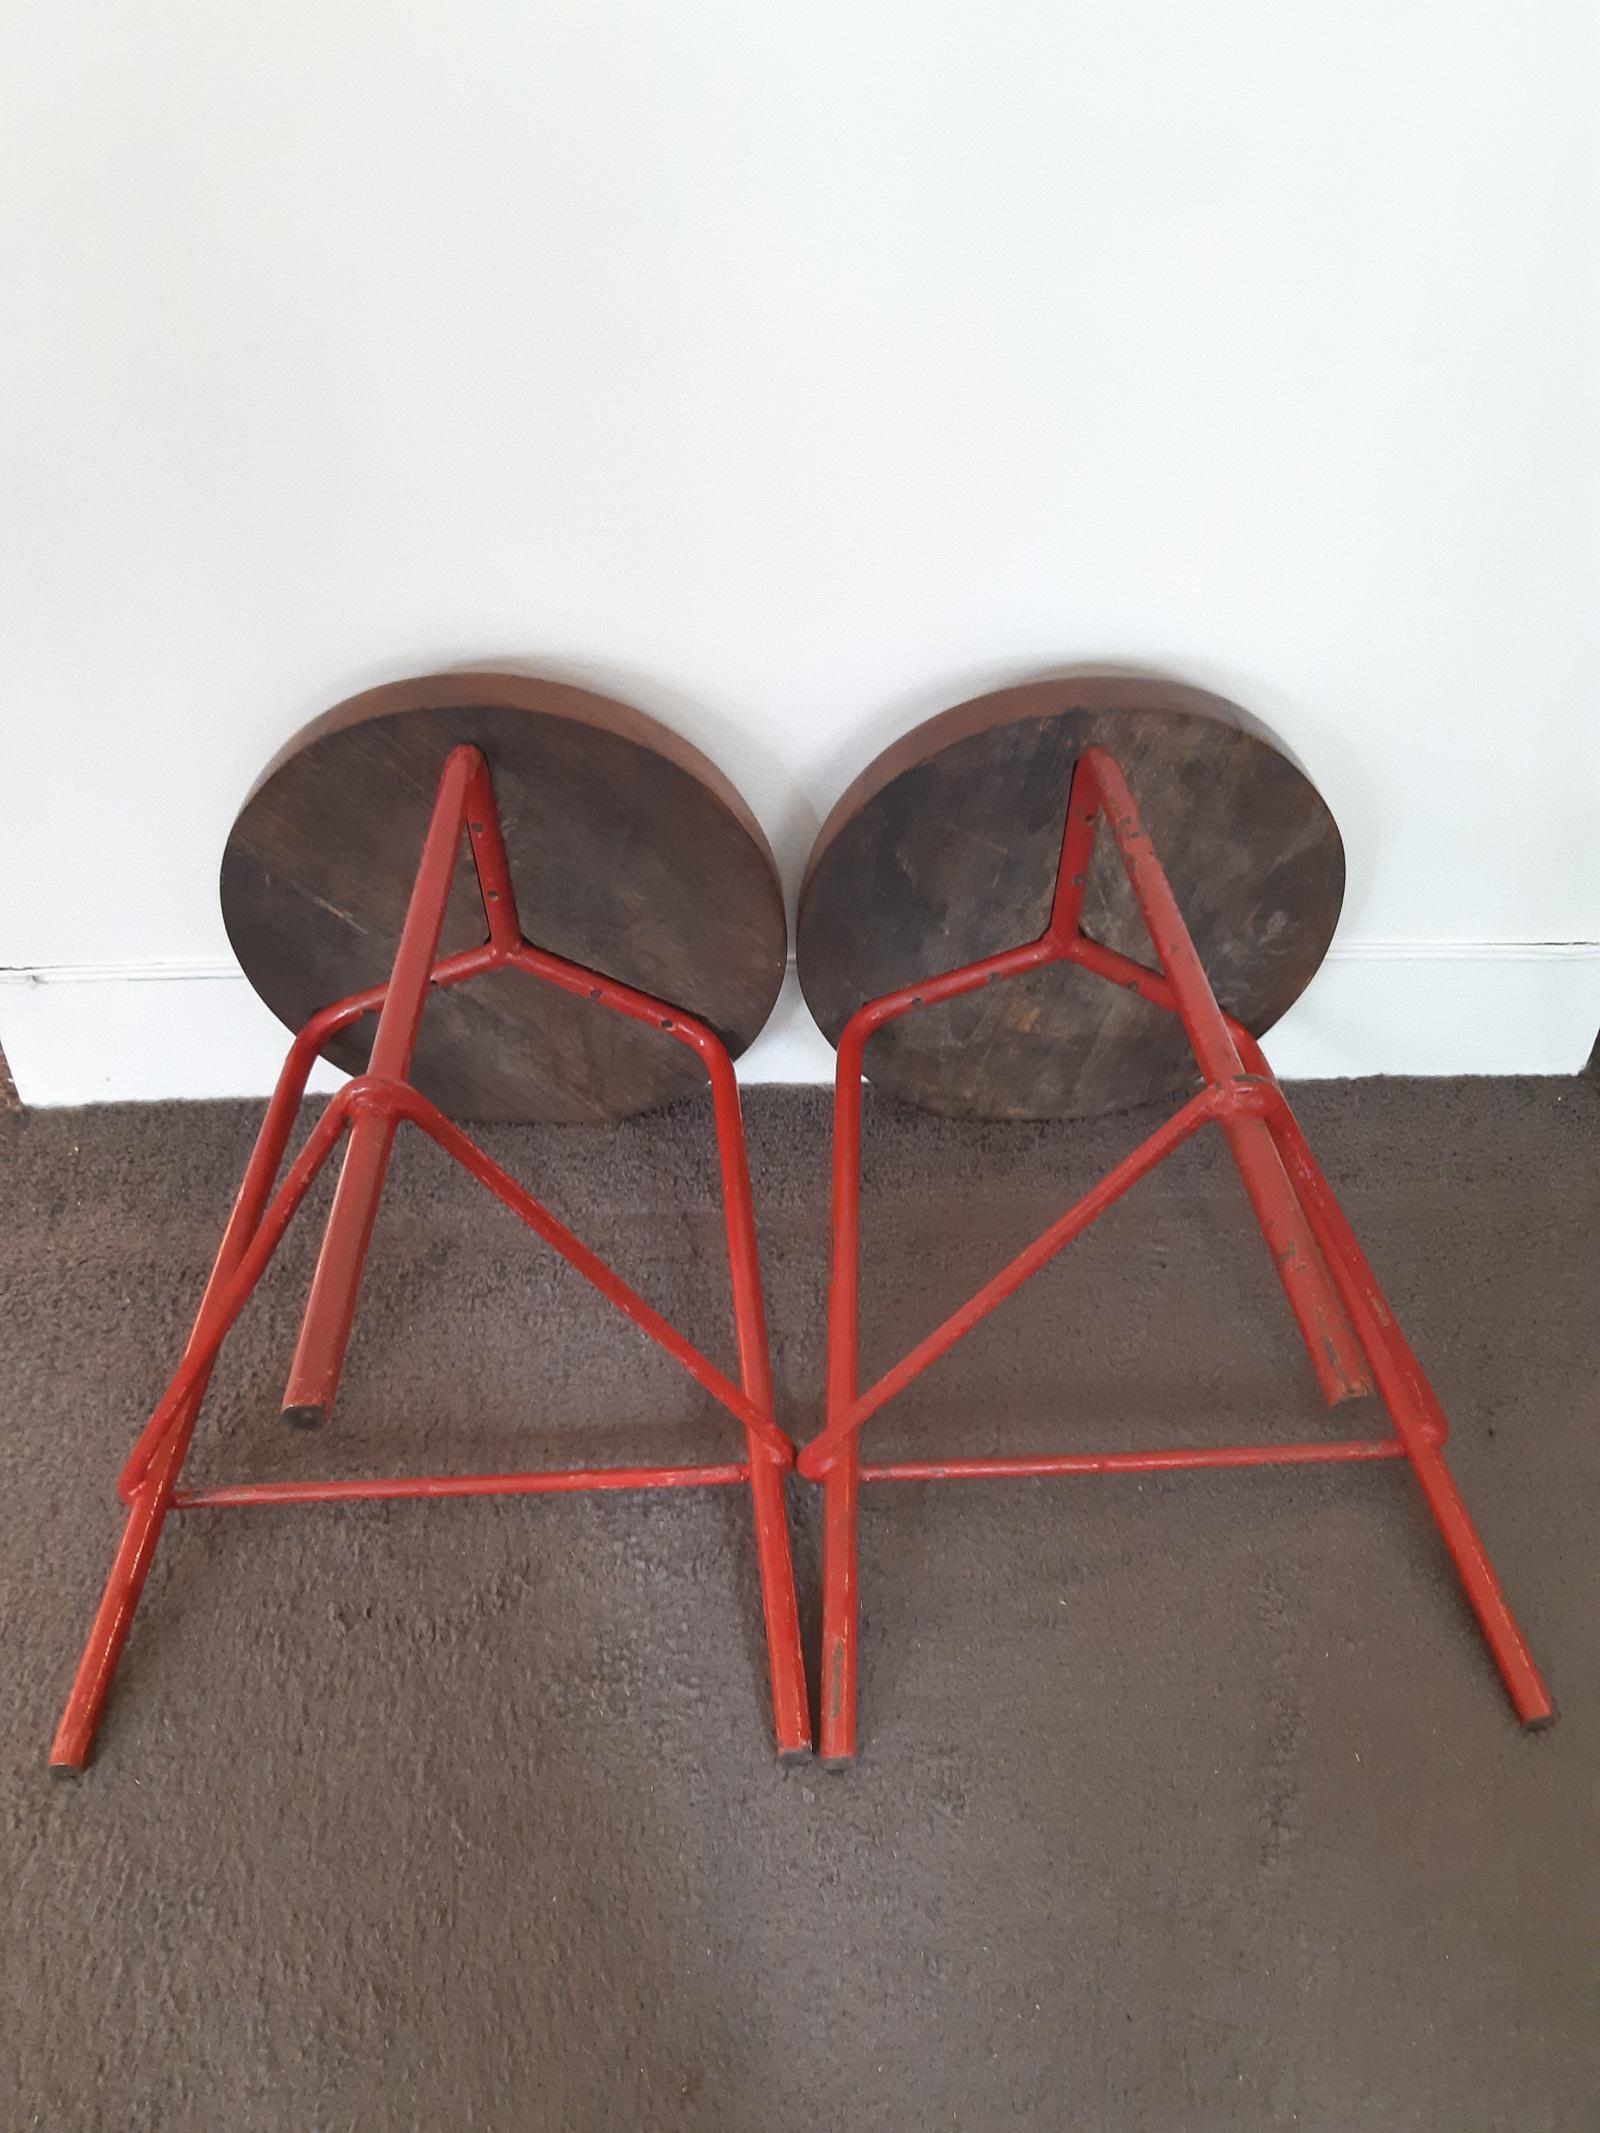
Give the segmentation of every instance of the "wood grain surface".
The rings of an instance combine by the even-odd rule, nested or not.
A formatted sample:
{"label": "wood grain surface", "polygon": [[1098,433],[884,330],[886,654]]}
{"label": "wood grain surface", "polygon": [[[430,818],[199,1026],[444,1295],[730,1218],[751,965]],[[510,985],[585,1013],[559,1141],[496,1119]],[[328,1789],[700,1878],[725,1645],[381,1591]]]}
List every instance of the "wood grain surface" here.
{"label": "wood grain surface", "polygon": [[[1121,763],[1221,1003],[1259,1036],[1281,1017],[1315,974],[1334,932],[1344,892],[1344,851],[1332,815],[1303,770],[1255,718],[1223,699],[1164,678],[1099,671],[1043,680],[989,694],[932,718],[883,752],[843,795],[817,836],[802,889],[797,930],[799,975],[811,1011],[832,1043],[862,1002],[1038,936],[1048,917],[1072,768],[1090,742],[1107,746]],[[908,1102],[956,1117],[1035,1118],[1101,1114],[1199,1085],[1177,1018],[1074,966],[1057,965],[910,1014],[874,1035],[865,1053],[867,1078]],[[1150,965],[1155,956],[1108,833],[1102,824],[1086,883],[1083,928],[1102,942]]]}
{"label": "wood grain surface", "polygon": [[[736,1056],[766,1022],[785,970],[786,934],[782,897],[770,852],[755,820],[728,781],[697,750],[644,713],[581,689],[517,674],[437,674],[371,691],[343,703],[296,734],[262,774],[230,831],[220,877],[228,938],[254,988],[285,1025],[298,1029],[319,1007],[387,977],[442,765],[456,743],[474,742],[489,762],[523,930],[535,944],[651,994],[710,1024]],[[436,993],[429,1000],[415,1054],[414,1078],[421,1091],[457,1118],[598,1122],[646,1110],[706,1085],[696,1057],[669,1038],[509,971]],[[482,908],[464,841],[441,947],[444,954],[484,940]],[[369,1016],[328,1045],[326,1056],[352,1073],[364,1067],[377,1023]]]}

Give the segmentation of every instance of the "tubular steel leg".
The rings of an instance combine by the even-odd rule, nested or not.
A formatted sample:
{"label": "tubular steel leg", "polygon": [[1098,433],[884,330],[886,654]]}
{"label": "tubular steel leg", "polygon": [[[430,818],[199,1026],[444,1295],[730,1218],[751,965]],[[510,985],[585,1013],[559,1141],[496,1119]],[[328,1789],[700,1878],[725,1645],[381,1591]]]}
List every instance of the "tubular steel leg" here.
{"label": "tubular steel leg", "polygon": [[1439,1448],[1413,1431],[1407,1435],[1395,1409],[1391,1407],[1405,1442],[1408,1457],[1519,1719],[1532,1730],[1552,1723],[1556,1708],[1508,1605],[1489,1558]]}
{"label": "tubular steel leg", "polygon": [[[1274,1260],[1327,1399],[1347,1396],[1337,1385],[1364,1392],[1372,1390],[1363,1355],[1346,1313],[1338,1307],[1342,1291],[1338,1283],[1307,1296],[1301,1278],[1303,1232],[1284,1228],[1277,1219],[1285,1165],[1273,1150],[1266,1193],[1251,1188],[1262,1170],[1240,1166],[1242,1179],[1274,1255]],[[1079,933],[1067,943],[1067,959],[1170,1012],[1177,1012],[1176,994],[1166,977]],[[1257,1041],[1243,1026],[1225,1014],[1223,1021],[1248,1076],[1272,1083],[1273,1075]],[[1331,1261],[1332,1249],[1310,1208],[1300,1208],[1325,1259]],[[1234,1126],[1259,1129],[1259,1122],[1241,1108]],[[1259,1151],[1259,1140],[1247,1137],[1245,1146]],[[1295,1249],[1280,1259],[1279,1252],[1292,1240]],[[1338,1373],[1334,1384],[1324,1374],[1325,1369]]]}
{"label": "tubular steel leg", "polygon": [[118,1494],[130,1505],[153,1465],[158,1453],[192,1402],[197,1407],[219,1348],[266,1269],[291,1220],[347,1123],[352,1084],[332,1098],[260,1219],[241,1257],[207,1304],[183,1360],[133,1448],[118,1481]]}
{"label": "tubular steel leg", "polygon": [[187,1446],[187,1429],[163,1447],[149,1477],[128,1510],[108,1577],[48,1756],[50,1769],[61,1775],[78,1775],[87,1764],[110,1686],[138,1604],[170,1504],[173,1482]]}
{"label": "tubular steel leg", "polygon": [[[322,1422],[334,1398],[351,1332],[355,1307],[395,1132],[395,1120],[377,1107],[364,1107],[356,1113],[283,1398],[284,1418],[301,1427]],[[441,777],[369,1063],[370,1078],[400,1081],[407,1072],[427,995],[457,861],[470,793],[483,758],[465,745],[450,752]]]}
{"label": "tubular steel leg", "polygon": [[1226,1113],[1221,1121],[1224,1137],[1264,1237],[1326,1405],[1371,1393],[1373,1384],[1313,1231],[1291,1187],[1272,1139],[1258,1119]]}
{"label": "tubular steel leg", "polygon": [[826,1766],[839,1769],[855,1758],[858,1621],[858,1577],[857,1432],[847,1427],[857,1388],[859,1341],[859,1237],[861,1073],[866,1028],[852,1024],[842,1033],[837,1062],[832,1170],[832,1257],[830,1275],[826,1404],[824,1442],[833,1444],[830,1463],[823,1467],[824,1505],[820,1751]]}
{"label": "tubular steel leg", "polygon": [[169,1432],[128,1505],[123,1531],[49,1755],[50,1767],[62,1774],[78,1774],[89,1758],[100,1717],[156,1548],[209,1378],[216,1348],[206,1334],[221,1292],[236,1272],[258,1228],[282,1159],[317,1047],[300,1040],[292,1048],[267,1111],[221,1241],[186,1350],[185,1361],[209,1348],[196,1385],[185,1397]]}
{"label": "tubular steel leg", "polygon": [[787,1765],[807,1760],[812,1754],[812,1735],[791,1553],[783,1477],[787,1469],[754,1444],[749,1455],[749,1480],[771,1691],[775,1739],[779,1760]]}
{"label": "tubular steel leg", "polygon": [[857,1752],[858,1590],[858,1444],[853,1435],[840,1451],[824,1477],[824,1528],[820,1754],[827,1769],[842,1769],[854,1761]]}
{"label": "tubular steel leg", "polygon": [[1251,1072],[1271,1093],[1262,1115],[1281,1153],[1288,1173],[1353,1319],[1352,1294],[1363,1298],[1368,1307],[1367,1323],[1385,1347],[1409,1386],[1423,1420],[1424,1434],[1441,1445],[1448,1436],[1448,1422],[1311,1150],[1258,1044],[1248,1033],[1240,1033],[1240,1047]]}
{"label": "tubular steel leg", "polygon": [[[1256,1119],[1224,1114],[1223,1130],[1328,1405],[1372,1390],[1331,1278],[1269,1135]],[[1087,776],[1100,797],[1131,887],[1172,992],[1177,1012],[1205,1079],[1215,1086],[1241,1077],[1244,1066],[1118,764],[1103,748],[1087,749],[1075,772],[1074,785]]]}
{"label": "tubular steel leg", "polygon": [[353,1121],[282,1402],[283,1419],[295,1427],[315,1428],[325,1420],[336,1390],[353,1324],[356,1301],[395,1135],[395,1122],[373,1107],[358,1112]]}
{"label": "tubular steel leg", "polygon": [[[747,1448],[758,1567],[768,1652],[775,1731],[780,1759],[790,1763],[810,1756],[812,1738],[783,1480],[793,1454],[780,1458],[746,1426]],[[775,1405],[747,1156],[736,1079],[726,1050],[719,1045],[709,1058],[736,1340],[743,1393],[763,1415],[772,1416]]]}
{"label": "tubular steel leg", "polygon": [[[1381,1395],[1520,1721],[1531,1729],[1550,1723],[1555,1706],[1507,1603],[1491,1563],[1444,1458],[1434,1420],[1438,1404],[1403,1340],[1397,1350],[1389,1335],[1399,1335],[1392,1316],[1351,1235],[1349,1242],[1365,1278],[1358,1279],[1340,1255],[1333,1256],[1334,1276],[1347,1282],[1346,1301],[1368,1351]],[[1267,1116],[1281,1137],[1292,1170],[1332,1238],[1349,1231],[1276,1083],[1271,1086]]]}

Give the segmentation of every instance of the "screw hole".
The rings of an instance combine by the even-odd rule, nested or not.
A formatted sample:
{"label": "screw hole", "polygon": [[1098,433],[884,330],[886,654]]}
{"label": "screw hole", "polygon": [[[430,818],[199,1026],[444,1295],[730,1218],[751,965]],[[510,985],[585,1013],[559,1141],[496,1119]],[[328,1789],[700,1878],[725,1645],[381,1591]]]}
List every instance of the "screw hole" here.
{"label": "screw hole", "polygon": [[660,1026],[665,1030],[671,1030],[674,1026],[672,1018],[663,1018]]}
{"label": "screw hole", "polygon": [[600,988],[596,987],[591,987],[588,996],[592,999],[599,999],[601,996]]}
{"label": "screw hole", "polygon": [[490,888],[487,892],[487,897],[489,901],[498,901],[499,891]]}
{"label": "screw hole", "polygon": [[470,826],[472,834],[477,835],[481,835],[484,830],[484,826],[482,822],[473,822]]}

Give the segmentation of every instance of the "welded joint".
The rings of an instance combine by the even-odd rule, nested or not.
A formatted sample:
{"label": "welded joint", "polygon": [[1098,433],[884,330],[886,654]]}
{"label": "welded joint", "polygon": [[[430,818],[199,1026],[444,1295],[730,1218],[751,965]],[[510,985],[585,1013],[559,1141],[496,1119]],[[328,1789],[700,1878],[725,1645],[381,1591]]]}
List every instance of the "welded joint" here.
{"label": "welded joint", "polygon": [[1261,1076],[1247,1073],[1229,1076],[1211,1085],[1215,1094],[1215,1109],[1218,1116],[1245,1116],[1264,1117],[1271,1108],[1275,1089]]}
{"label": "welded joint", "polygon": [[386,1119],[397,1119],[411,1115],[405,1103],[406,1085],[390,1077],[375,1075],[369,1072],[353,1078],[339,1094],[343,1101],[344,1109],[354,1116],[375,1116]]}

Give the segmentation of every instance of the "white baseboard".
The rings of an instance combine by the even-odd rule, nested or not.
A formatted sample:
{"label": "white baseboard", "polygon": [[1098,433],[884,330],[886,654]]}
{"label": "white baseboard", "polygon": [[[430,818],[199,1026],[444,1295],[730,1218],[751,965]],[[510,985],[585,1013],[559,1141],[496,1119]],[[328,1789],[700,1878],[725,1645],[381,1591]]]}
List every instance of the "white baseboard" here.
{"label": "white baseboard", "polygon": [[[1584,1066],[1600,1026],[1600,943],[1376,941],[1337,944],[1308,992],[1265,1042],[1273,1066],[1286,1078],[1404,1074],[1569,1074]],[[158,962],[16,968],[0,971],[0,1039],[22,1100],[32,1106],[179,1098],[259,1097],[270,1091],[288,1040],[231,961],[173,960]],[[824,1082],[832,1077],[832,1052],[808,1017],[792,970],[768,1028],[739,1064],[745,1084]],[[344,1077],[319,1067],[312,1089],[331,1089]]]}

